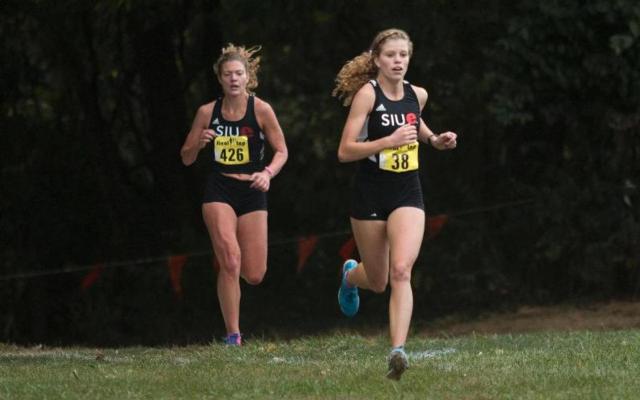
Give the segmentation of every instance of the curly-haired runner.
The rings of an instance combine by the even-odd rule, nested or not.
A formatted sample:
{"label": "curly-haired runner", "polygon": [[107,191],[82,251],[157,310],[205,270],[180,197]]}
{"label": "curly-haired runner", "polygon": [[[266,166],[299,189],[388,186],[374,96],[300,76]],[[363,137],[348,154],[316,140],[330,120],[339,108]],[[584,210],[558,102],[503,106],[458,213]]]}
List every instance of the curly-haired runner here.
{"label": "curly-haired runner", "polygon": [[350,111],[342,133],[338,154],[340,162],[358,161],[359,167],[354,180],[351,204],[351,225],[362,261],[348,260],[343,266],[342,280],[338,294],[340,308],[345,315],[352,316],[357,313],[359,306],[358,288],[367,289],[381,294],[390,283],[391,291],[389,309],[390,337],[392,348],[388,358],[389,368],[387,377],[398,380],[408,367],[408,360],[404,350],[413,308],[413,298],[410,280],[413,265],[418,255],[424,234],[425,216],[422,192],[418,172],[418,139],[441,150],[455,148],[457,135],[450,131],[436,136],[421,119],[421,112],[427,101],[426,89],[404,82],[414,47],[406,32],[398,29],[389,29],[378,33],[368,50],[345,64],[337,76],[333,95],[343,99],[345,106],[350,106]]}
{"label": "curly-haired runner", "polygon": [[[194,163],[200,151],[206,148],[206,157],[211,166],[204,190],[202,213],[220,268],[217,279],[217,292],[227,332],[225,343],[231,345],[242,345],[239,322],[241,291],[239,277],[243,278],[248,284],[257,285],[262,281],[267,269],[267,194],[271,181],[279,172],[287,160],[288,153],[283,133],[272,107],[251,92],[258,86],[257,73],[261,59],[254,55],[261,49],[257,47],[249,48],[229,44],[223,51],[213,67],[224,94],[212,102],[199,107],[191,128],[181,149],[182,162],[188,166]],[[265,139],[273,150],[272,160],[266,166],[264,160],[264,147]]]}

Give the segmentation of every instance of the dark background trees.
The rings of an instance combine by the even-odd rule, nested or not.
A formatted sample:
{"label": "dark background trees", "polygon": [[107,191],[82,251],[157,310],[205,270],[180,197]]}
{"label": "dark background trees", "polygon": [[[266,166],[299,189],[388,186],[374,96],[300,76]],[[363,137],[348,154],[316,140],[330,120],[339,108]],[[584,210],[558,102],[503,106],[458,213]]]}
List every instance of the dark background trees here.
{"label": "dark background trees", "polygon": [[[182,166],[177,154],[198,105],[214,98],[219,90],[211,66],[225,43],[263,45],[259,94],[273,105],[285,130],[291,158],[270,193],[270,270],[263,286],[245,291],[245,330],[275,335],[291,321],[311,331],[341,324],[334,302],[340,246],[348,237],[348,185],[354,166],[338,164],[335,153],[346,111],[330,94],[335,74],[346,60],[366,49],[375,32],[395,25],[408,31],[416,45],[408,79],[430,91],[425,117],[433,131],[454,130],[460,134],[458,150],[445,153],[422,146],[422,172],[428,215],[448,214],[448,222],[438,236],[426,241],[415,271],[416,319],[453,311],[474,311],[518,304],[637,296],[640,286],[640,225],[638,183],[640,172],[640,5],[632,0],[571,2],[521,0],[517,2],[408,1],[399,5],[381,1],[238,2],[220,1],[4,1],[0,23],[2,59],[0,241],[0,340],[31,342],[155,343],[209,340],[220,327],[208,241],[198,209],[202,178],[208,167],[202,159],[189,169]],[[164,256],[190,254],[182,279],[182,298],[173,294]],[[316,234],[322,239],[303,271],[296,274],[296,237]],[[371,298],[360,322],[384,320],[384,297]],[[91,264],[106,262],[101,278],[87,291],[78,286]]]}

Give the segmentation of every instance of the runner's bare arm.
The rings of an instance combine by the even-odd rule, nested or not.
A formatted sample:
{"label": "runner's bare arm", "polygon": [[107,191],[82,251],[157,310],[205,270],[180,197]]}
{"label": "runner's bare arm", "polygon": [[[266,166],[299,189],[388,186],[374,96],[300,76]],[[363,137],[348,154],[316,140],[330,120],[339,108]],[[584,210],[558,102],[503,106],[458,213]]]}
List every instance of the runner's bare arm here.
{"label": "runner's bare arm", "polygon": [[268,169],[273,176],[272,177],[278,174],[288,159],[288,150],[283,132],[273,109],[268,103],[256,98],[256,114],[258,121],[273,152],[273,156],[271,161],[267,166]]}
{"label": "runner's bare arm", "polygon": [[215,132],[207,127],[212,114],[214,102],[200,106],[196,114],[190,130],[181,149],[180,153],[182,161],[185,166],[188,166],[194,163],[200,150],[205,147],[207,143],[211,141],[215,136]]}

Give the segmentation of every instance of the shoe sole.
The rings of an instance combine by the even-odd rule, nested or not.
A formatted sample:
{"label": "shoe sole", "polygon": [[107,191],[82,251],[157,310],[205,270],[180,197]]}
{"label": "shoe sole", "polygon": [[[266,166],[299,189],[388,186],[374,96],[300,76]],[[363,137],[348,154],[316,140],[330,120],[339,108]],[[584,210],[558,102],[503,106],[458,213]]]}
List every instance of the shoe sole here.
{"label": "shoe sole", "polygon": [[393,380],[399,381],[402,375],[408,368],[408,360],[400,354],[394,354],[389,361],[389,371],[387,372],[386,377]]}

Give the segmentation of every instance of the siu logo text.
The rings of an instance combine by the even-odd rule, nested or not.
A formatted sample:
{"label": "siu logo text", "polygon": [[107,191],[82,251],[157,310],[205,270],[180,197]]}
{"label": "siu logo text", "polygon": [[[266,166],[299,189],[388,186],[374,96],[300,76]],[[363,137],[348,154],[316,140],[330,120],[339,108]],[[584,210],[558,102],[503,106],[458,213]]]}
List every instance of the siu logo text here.
{"label": "siu logo text", "polygon": [[252,128],[249,126],[237,127],[239,126],[232,126],[218,125],[215,127],[215,131],[218,136],[245,136],[252,137],[254,133]]}
{"label": "siu logo text", "polygon": [[381,116],[381,125],[386,127],[387,126],[401,126],[409,124],[413,124],[417,123],[418,119],[415,113],[397,114],[383,113]]}

